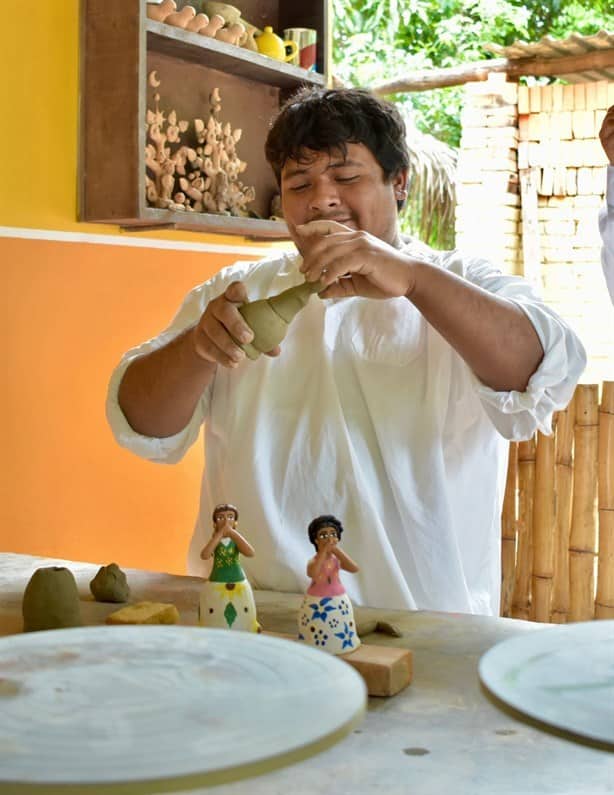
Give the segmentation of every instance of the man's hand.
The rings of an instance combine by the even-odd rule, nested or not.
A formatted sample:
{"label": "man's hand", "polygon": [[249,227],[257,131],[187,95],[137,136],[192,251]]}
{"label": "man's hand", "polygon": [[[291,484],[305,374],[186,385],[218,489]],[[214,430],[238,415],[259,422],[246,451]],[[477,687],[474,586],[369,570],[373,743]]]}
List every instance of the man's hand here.
{"label": "man's hand", "polygon": [[413,260],[394,247],[367,232],[354,230],[335,221],[319,220],[295,227],[300,239],[300,249],[304,258],[300,269],[305,275],[306,281],[313,282],[320,280],[326,289],[318,294],[323,298],[358,296],[380,299],[410,295],[414,285]]}
{"label": "man's hand", "polygon": [[608,110],[601,127],[599,136],[602,146],[611,165],[614,165],[614,104]]}
{"label": "man's hand", "polygon": [[[252,342],[254,335],[238,310],[239,306],[248,300],[245,285],[241,282],[232,282],[223,294],[210,301],[199,321],[192,331],[194,349],[201,358],[209,362],[229,368],[235,368],[245,357],[245,353],[234,340],[241,342]],[[281,348],[277,347],[266,354],[274,357],[279,354]]]}

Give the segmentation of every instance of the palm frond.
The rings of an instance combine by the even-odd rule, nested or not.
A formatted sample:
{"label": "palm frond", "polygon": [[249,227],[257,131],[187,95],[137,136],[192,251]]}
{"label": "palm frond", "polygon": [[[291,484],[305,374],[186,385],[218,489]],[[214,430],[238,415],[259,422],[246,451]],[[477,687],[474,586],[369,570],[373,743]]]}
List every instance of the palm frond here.
{"label": "palm frond", "polygon": [[402,229],[418,237],[425,242],[438,248],[452,248],[454,239],[454,217],[456,201],[455,190],[455,176],[458,151],[433,137],[418,130],[409,114],[404,113],[407,130],[407,139],[410,156],[409,176],[410,180],[408,200],[400,216]]}

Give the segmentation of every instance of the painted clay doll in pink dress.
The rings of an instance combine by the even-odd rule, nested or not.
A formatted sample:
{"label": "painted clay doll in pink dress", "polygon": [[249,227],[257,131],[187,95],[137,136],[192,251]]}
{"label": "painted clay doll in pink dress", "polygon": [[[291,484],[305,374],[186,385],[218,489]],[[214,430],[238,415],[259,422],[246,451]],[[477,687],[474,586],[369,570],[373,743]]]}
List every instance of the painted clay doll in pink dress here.
{"label": "painted clay doll in pink dress", "polygon": [[316,554],[307,564],[307,574],[312,580],[299,610],[298,629],[299,640],[334,654],[344,654],[352,651],[360,645],[360,640],[357,634],[352,605],[339,576],[340,569],[354,573],[359,570],[357,564],[338,546],[343,529],[341,522],[332,515],[324,515],[318,517],[311,522],[308,529],[309,538],[316,550]]}

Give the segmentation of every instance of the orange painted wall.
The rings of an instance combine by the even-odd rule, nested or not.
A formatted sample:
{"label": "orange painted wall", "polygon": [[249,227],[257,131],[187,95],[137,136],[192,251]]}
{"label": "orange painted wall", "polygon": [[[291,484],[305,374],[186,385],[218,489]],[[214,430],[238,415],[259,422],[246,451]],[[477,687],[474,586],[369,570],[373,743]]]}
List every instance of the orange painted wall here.
{"label": "orange painted wall", "polygon": [[108,377],[123,351],[167,326],[185,293],[220,267],[236,259],[236,255],[213,255],[100,245],[0,239],[4,297],[0,323],[6,384],[0,393],[0,408],[5,421],[3,436],[4,475],[0,480],[0,549],[103,562],[114,560],[122,565],[183,572],[185,554],[196,514],[202,459],[201,443],[195,445],[182,463],[171,468],[143,461],[117,446],[105,421],[104,404]]}

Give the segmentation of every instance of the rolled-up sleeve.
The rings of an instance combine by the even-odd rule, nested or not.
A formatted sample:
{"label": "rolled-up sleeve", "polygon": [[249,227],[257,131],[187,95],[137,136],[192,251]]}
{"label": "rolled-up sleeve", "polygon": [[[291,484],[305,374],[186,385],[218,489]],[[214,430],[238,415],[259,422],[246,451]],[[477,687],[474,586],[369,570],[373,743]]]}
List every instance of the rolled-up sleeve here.
{"label": "rolled-up sleeve", "polygon": [[119,404],[118,397],[119,387],[126,370],[134,360],[161,348],[197,323],[209,301],[223,292],[229,282],[243,279],[250,265],[249,263],[238,263],[222,270],[209,281],[193,289],[187,296],[170,326],[159,335],[130,350],[125,354],[112,374],[107,392],[106,409],[107,419],[117,442],[123,447],[130,450],[140,457],[157,462],[172,464],[180,460],[198,437],[201,425],[208,414],[212,383],[205,390],[197,404],[190,420],[184,428],[175,435],[161,438],[145,436],[136,432],[129,424]]}
{"label": "rolled-up sleeve", "polygon": [[544,303],[531,285],[519,277],[503,274],[485,260],[471,259],[464,262],[464,276],[474,284],[495,294],[513,301],[527,316],[535,329],[544,351],[543,358],[538,368],[530,378],[525,391],[498,392],[488,387],[475,378],[476,391],[487,414],[501,435],[510,440],[528,439],[538,430],[546,434],[552,433],[552,413],[563,409],[570,401],[577,383],[586,365],[586,353],[579,338],[566,322]]}

